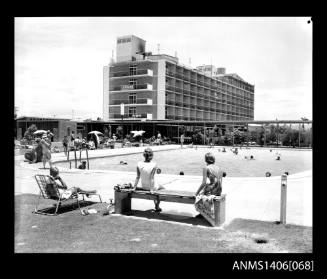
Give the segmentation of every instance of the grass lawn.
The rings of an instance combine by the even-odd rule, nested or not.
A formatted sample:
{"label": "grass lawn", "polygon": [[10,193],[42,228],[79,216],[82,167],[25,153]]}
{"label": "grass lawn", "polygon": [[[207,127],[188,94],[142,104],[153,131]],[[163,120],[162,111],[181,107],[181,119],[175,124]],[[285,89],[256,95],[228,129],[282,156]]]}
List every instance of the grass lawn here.
{"label": "grass lawn", "polygon": [[[312,253],[312,227],[289,225],[284,226],[269,222],[241,219],[235,219],[223,229],[209,227],[204,220],[189,217],[177,219],[172,219],[163,213],[141,212],[134,211],[132,216],[125,216],[115,215],[103,216],[102,213],[105,209],[107,204],[93,203],[84,208],[94,208],[100,211],[96,214],[82,216],[78,210],[69,205],[62,210],[58,216],[49,216],[33,214],[34,206],[38,196],[29,194],[15,196],[15,253],[28,252],[49,253],[53,252],[64,253],[113,253],[117,252],[128,253],[228,253],[278,253],[282,252],[299,253]],[[42,200],[42,205],[51,206],[54,202]],[[174,221],[176,222],[167,222],[161,220]],[[202,224],[202,226],[197,226],[193,224]]]}

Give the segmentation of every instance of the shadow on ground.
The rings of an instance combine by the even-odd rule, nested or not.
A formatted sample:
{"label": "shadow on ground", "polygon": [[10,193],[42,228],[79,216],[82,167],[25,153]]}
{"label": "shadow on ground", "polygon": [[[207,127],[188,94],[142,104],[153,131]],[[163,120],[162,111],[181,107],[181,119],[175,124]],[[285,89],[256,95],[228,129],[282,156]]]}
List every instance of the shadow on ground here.
{"label": "shadow on ground", "polygon": [[141,210],[132,210],[132,212],[127,215],[132,216],[146,218],[152,220],[158,220],[169,221],[179,223],[195,225],[210,227],[211,227],[210,223],[203,218],[204,217],[196,218],[192,216],[187,216],[187,213],[184,214],[183,212],[177,212],[169,211],[169,213],[165,213],[165,212],[158,213],[153,210],[139,211]]}
{"label": "shadow on ground", "polygon": [[[57,213],[57,214],[61,214],[78,209],[78,205],[76,201],[71,200],[69,201],[63,202],[59,207]],[[53,206],[47,207],[42,207],[42,203],[40,207],[39,205],[39,212],[45,214],[55,214],[56,204],[51,205]],[[80,208],[83,209],[83,207],[85,207],[90,206],[96,204],[96,202],[88,201],[79,201]]]}
{"label": "shadow on ground", "polygon": [[[33,206],[32,212],[33,212],[35,207],[37,204],[37,200],[38,196],[37,195],[29,194],[26,194],[22,195],[16,196],[16,200],[21,199],[19,198],[24,198],[25,202],[23,203],[16,202],[15,206],[17,211],[20,211],[27,206]],[[55,212],[57,201],[48,199],[40,198],[40,202],[38,208],[38,209],[41,213],[50,214],[54,214]],[[63,201],[59,207],[57,213],[58,215],[72,211],[78,210],[78,205],[75,198],[67,201]],[[79,203],[82,210],[83,208],[84,207],[91,206],[98,203],[90,200],[79,200]]]}
{"label": "shadow on ground", "polygon": [[[132,216],[142,217],[144,218],[130,218],[126,216],[112,214],[106,216],[102,214],[108,205],[107,203],[93,203],[88,206],[84,204],[83,208],[90,207],[97,210],[96,214],[82,216],[79,210],[69,207],[56,216],[50,216],[34,214],[32,212],[37,201],[37,195],[15,195],[15,253],[86,253],[211,253],[312,253],[312,228],[292,225],[279,225],[273,222],[243,219],[235,219],[221,229],[212,228],[206,221],[189,216],[176,215],[171,212],[158,214],[152,211],[132,211]],[[50,202],[49,207],[53,202],[45,200],[45,204]],[[192,224],[187,226],[180,224]]]}

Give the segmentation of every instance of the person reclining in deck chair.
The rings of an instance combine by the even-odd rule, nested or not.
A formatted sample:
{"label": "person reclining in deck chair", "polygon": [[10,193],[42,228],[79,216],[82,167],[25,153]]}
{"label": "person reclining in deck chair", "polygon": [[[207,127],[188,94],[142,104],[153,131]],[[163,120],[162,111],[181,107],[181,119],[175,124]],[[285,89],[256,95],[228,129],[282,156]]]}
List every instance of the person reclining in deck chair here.
{"label": "person reclining in deck chair", "polygon": [[[215,161],[215,156],[211,153],[205,153],[205,161],[207,166],[203,168],[203,180],[201,184],[195,194],[196,199],[195,203],[195,207],[198,212],[204,212],[208,215],[214,217],[213,212],[213,198],[216,196],[220,196],[222,191],[222,178],[224,175],[223,171],[218,166],[214,165]],[[209,183],[207,183],[207,179],[209,179]],[[200,217],[200,214],[195,217]]]}
{"label": "person reclining in deck chair", "polygon": [[[137,176],[134,185],[134,189],[137,190],[147,190],[151,192],[158,190],[164,189],[165,188],[161,185],[157,184],[157,183],[154,178],[157,169],[157,165],[156,162],[151,161],[153,158],[153,152],[151,148],[146,148],[144,151],[143,155],[145,159],[146,160],[138,162],[137,167]],[[160,213],[161,209],[159,206],[160,202],[160,201],[154,200],[155,206],[155,211]],[[140,177],[141,179],[141,187],[137,187]]]}
{"label": "person reclining in deck chair", "polygon": [[85,192],[87,197],[89,197],[89,194],[94,194],[97,192],[96,190],[92,191],[85,191],[78,187],[74,187],[68,188],[68,187],[61,177],[59,175],[59,171],[57,167],[51,167],[50,170],[50,183],[57,185],[59,192],[62,198],[67,199],[74,195],[75,195],[80,192]]}

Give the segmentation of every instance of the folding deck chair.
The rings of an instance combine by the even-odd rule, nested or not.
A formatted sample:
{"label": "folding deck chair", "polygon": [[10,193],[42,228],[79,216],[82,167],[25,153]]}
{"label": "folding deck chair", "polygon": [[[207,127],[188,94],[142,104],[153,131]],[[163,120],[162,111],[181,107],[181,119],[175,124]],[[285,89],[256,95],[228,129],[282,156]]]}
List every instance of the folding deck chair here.
{"label": "folding deck chair", "polygon": [[[102,203],[101,197],[99,194],[80,191],[75,194],[73,194],[70,198],[66,199],[61,197],[58,187],[58,186],[51,182],[50,177],[49,175],[35,175],[35,178],[39,187],[40,191],[38,198],[37,204],[33,213],[38,214],[49,215],[53,216],[58,215],[57,213],[58,209],[62,202],[64,202],[70,200],[76,200],[77,204],[82,215],[83,215],[79,202],[79,195],[82,195],[84,202],[84,195],[94,195],[98,196],[101,203]],[[38,209],[39,204],[41,196],[45,199],[49,199],[56,200],[57,202],[56,206],[55,213],[51,214]]]}

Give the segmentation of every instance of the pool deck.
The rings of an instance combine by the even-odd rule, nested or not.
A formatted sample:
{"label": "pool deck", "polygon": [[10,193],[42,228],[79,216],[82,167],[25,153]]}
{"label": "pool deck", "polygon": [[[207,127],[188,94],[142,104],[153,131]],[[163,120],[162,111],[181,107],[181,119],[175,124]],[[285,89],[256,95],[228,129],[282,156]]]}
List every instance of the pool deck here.
{"label": "pool deck", "polygon": [[[281,176],[263,177],[227,177],[223,178],[223,193],[226,194],[226,220],[225,225],[237,218],[241,218],[266,221],[279,221],[280,215],[280,206]],[[59,167],[61,175],[69,187],[74,186],[92,190],[95,189],[100,193],[104,201],[109,202],[114,196],[114,192],[113,188],[116,184],[130,182],[134,183],[136,174],[135,172],[108,171],[100,170],[86,170],[68,169]],[[299,173],[292,174],[288,176],[287,190],[287,214],[286,219],[287,223],[299,225],[312,226],[312,169]],[[44,171],[42,162],[35,164],[29,164],[24,161],[24,155],[15,156],[15,194],[23,194],[27,193],[38,194],[38,188],[35,180],[33,176],[36,174],[49,174],[49,165]],[[199,176],[156,174],[156,178],[159,184],[163,184],[166,189],[182,190],[195,192],[202,181],[202,177]],[[195,210],[193,205],[188,205],[176,203],[170,203],[162,202],[161,207],[164,213],[176,214],[176,218],[180,219],[184,216],[194,216],[198,214]],[[145,147],[131,147],[127,148],[109,149],[89,150],[89,158],[94,158],[130,154],[142,153]],[[153,201],[143,200],[133,200],[132,205],[132,209],[143,210],[153,209]],[[150,146],[154,151],[180,149],[180,145],[165,145],[163,146]],[[53,162],[65,161],[66,158],[63,152],[51,154]],[[74,162],[72,162],[72,168],[74,168]],[[79,158],[79,151],[76,156]],[[85,151],[83,155],[85,158]]]}

